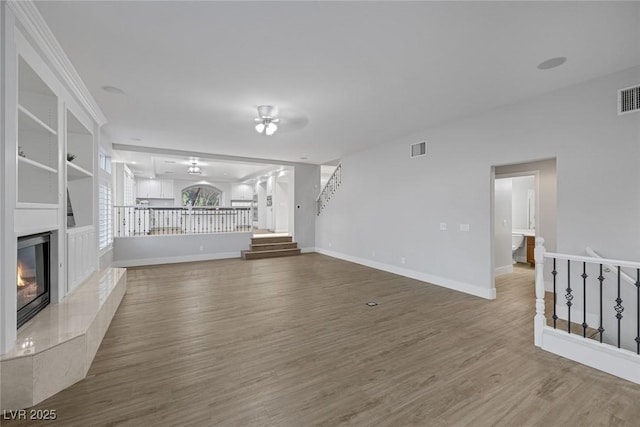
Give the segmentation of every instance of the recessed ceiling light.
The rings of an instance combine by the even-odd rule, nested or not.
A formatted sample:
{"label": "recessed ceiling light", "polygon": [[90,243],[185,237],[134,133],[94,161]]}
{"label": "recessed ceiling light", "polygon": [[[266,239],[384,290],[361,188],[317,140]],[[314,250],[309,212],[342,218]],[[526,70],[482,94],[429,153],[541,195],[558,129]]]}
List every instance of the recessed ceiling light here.
{"label": "recessed ceiling light", "polygon": [[131,164],[136,164],[137,162],[136,161],[132,161]]}
{"label": "recessed ceiling light", "polygon": [[124,95],[125,93],[122,89],[112,86],[107,86],[109,85],[105,86],[100,87],[106,92],[114,94]]}
{"label": "recessed ceiling light", "polygon": [[555,68],[565,63],[567,59],[566,57],[555,57],[544,61],[540,63],[537,67],[537,68],[541,70],[545,70]]}

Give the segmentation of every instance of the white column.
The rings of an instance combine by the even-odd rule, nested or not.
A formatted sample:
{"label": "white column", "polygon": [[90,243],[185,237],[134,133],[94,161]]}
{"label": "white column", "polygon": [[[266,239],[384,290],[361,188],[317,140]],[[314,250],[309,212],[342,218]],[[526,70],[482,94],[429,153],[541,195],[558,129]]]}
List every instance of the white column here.
{"label": "white column", "polygon": [[545,293],[544,278],[544,255],[545,251],[544,244],[544,239],[541,237],[537,237],[535,242],[536,244],[534,252],[535,266],[535,282],[536,304],[536,314],[534,320],[534,342],[535,346],[542,347],[542,333],[546,324],[545,311],[545,304],[544,297]]}

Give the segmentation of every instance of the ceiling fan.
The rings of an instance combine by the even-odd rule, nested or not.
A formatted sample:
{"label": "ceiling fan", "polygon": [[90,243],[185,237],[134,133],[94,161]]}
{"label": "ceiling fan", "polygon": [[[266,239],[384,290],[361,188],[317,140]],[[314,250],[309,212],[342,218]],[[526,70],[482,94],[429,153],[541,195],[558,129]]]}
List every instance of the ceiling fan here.
{"label": "ceiling fan", "polygon": [[258,117],[254,118],[254,122],[257,122],[255,128],[258,133],[263,134],[267,136],[271,136],[275,133],[278,128],[276,123],[279,123],[280,119],[276,117],[278,113],[276,107],[268,105],[262,105],[257,107],[258,113]]}

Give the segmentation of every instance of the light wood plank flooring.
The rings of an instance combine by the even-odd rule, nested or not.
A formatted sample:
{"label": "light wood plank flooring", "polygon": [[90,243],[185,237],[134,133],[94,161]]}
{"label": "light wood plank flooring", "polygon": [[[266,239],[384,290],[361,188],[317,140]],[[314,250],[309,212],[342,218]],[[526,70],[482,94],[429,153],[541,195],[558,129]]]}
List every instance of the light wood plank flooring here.
{"label": "light wood plank flooring", "polygon": [[[248,261],[226,260],[129,269],[128,290],[86,379],[37,406],[58,411],[58,419],[46,425],[80,426],[99,425],[164,426],[326,426],[343,425],[372,426],[640,426],[640,387],[533,347],[532,332],[534,309],[533,272],[527,268],[517,268],[514,274],[501,277],[497,286],[498,299],[489,301],[317,254],[307,254],[297,257]],[[377,301],[378,307],[366,307],[366,301]],[[23,425],[5,421],[3,426]]]}

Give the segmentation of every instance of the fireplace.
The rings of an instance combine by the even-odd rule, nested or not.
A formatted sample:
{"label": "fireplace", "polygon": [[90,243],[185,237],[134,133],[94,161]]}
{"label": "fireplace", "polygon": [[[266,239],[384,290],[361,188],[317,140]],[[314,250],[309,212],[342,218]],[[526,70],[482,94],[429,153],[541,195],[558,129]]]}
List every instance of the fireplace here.
{"label": "fireplace", "polygon": [[50,303],[50,232],[36,235],[26,236],[18,238],[17,265],[17,327],[19,328]]}

